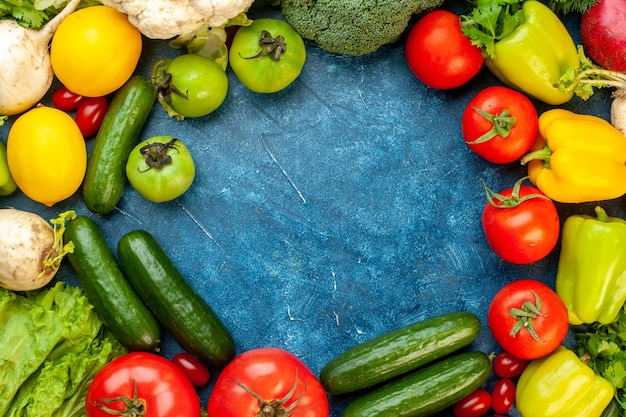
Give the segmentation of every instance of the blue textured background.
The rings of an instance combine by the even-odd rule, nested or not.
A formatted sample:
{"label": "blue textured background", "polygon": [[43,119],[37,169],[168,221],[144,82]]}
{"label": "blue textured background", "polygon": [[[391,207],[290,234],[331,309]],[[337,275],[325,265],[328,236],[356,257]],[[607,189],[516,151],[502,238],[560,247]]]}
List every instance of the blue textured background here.
{"label": "blue textured background", "polygon": [[[292,351],[317,374],[326,362],[353,345],[409,323],[453,310],[468,310],[478,315],[483,323],[481,334],[469,349],[487,352],[499,351],[486,326],[486,313],[492,296],[505,284],[518,278],[534,278],[553,285],[558,248],[546,259],[531,265],[511,265],[499,259],[488,247],[479,224],[485,198],[480,178],[496,191],[509,187],[526,172],[519,164],[494,165],[470,152],[461,138],[460,119],[467,102],[483,88],[500,83],[485,69],[466,86],[450,91],[433,90],[418,82],[406,65],[402,41],[362,57],[331,55],[307,41],[308,60],[300,77],[287,90],[269,95],[254,94],[242,86],[229,69],[229,94],[223,106],[210,116],[177,122],[156,105],[140,139],[156,135],[174,135],[188,145],[197,163],[197,177],[191,189],[177,201],[161,204],[148,203],[128,186],[115,212],[98,218],[87,211],[79,194],[50,208],[34,203],[19,192],[3,200],[1,204],[36,212],[49,219],[68,208],[95,218],[113,248],[124,233],[142,227],[156,236],[178,267],[220,316],[235,337],[238,352],[259,347],[276,346]],[[599,91],[586,102],[575,99],[561,107],[609,119],[610,91]],[[138,72],[147,75],[154,60],[179,54],[161,41],[147,41]],[[558,205],[562,219],[575,212],[592,213],[592,205]],[[331,397],[331,417],[338,417],[352,396]],[[250,17],[278,16],[277,10],[258,4],[251,9]],[[625,216],[623,200],[602,203],[611,215]],[[181,349],[167,335],[161,352],[169,357]],[[57,278],[76,284],[71,268],[64,263]],[[579,44],[578,15],[564,19]],[[444,3],[444,7],[461,13],[460,3]],[[10,122],[0,129],[1,140],[5,141]],[[204,406],[210,391],[209,386],[200,392]],[[539,112],[548,107],[536,102]]]}

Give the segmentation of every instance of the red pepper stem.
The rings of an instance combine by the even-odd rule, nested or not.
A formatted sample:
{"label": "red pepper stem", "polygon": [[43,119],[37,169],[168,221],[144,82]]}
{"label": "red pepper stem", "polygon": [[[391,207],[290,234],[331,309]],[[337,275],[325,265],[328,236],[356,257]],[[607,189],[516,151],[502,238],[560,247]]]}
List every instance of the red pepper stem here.
{"label": "red pepper stem", "polygon": [[533,160],[539,160],[543,161],[545,168],[549,167],[552,152],[546,144],[544,147],[538,150],[530,152],[523,156],[520,161],[522,165],[524,165],[529,162]]}

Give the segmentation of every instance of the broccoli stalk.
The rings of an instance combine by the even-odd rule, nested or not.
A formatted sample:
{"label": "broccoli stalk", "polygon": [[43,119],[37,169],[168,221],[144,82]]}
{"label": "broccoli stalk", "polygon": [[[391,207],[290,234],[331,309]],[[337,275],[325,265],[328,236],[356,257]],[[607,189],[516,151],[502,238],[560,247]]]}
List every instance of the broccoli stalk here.
{"label": "broccoli stalk", "polygon": [[333,53],[358,56],[376,51],[383,45],[390,44],[399,40],[407,29],[413,16],[436,8],[442,5],[443,0],[319,0],[281,0],[280,4],[283,15],[293,28],[304,38],[314,41],[324,50]]}

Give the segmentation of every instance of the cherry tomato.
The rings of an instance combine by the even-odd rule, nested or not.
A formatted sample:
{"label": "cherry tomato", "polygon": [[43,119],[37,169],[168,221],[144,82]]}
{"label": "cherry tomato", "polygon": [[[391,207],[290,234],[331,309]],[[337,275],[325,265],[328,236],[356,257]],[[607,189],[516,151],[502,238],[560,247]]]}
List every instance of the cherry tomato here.
{"label": "cherry tomato", "polygon": [[87,417],[109,417],[113,415],[131,415],[132,406],[124,402],[140,404],[144,409],[144,415],[154,417],[189,416],[200,416],[201,409],[198,395],[194,387],[185,375],[175,364],[163,357],[148,352],[132,352],[114,359],[106,365],[97,373],[88,389],[85,406]]}
{"label": "cherry tomato", "polygon": [[186,375],[194,386],[201,387],[207,384],[210,378],[210,372],[207,366],[206,366],[191,354],[186,352],[174,354],[172,359],[173,363],[177,365]]}
{"label": "cherry tomato", "polygon": [[181,120],[187,117],[192,118],[205,116],[217,110],[225,100],[228,90],[228,78],[223,68],[214,60],[198,54],[184,54],[171,59],[167,59],[157,62],[152,69],[152,75],[159,87],[159,101],[169,115]]}
{"label": "cherry tomato", "polygon": [[492,400],[490,395],[486,390],[479,388],[458,402],[453,407],[453,412],[456,417],[480,417],[486,414],[490,409]]}
{"label": "cherry tomato", "polygon": [[288,86],[300,75],[306,60],[306,50],[304,42],[300,36],[285,20],[267,18],[255,20],[251,25],[240,27],[234,35],[229,54],[229,62],[233,71],[242,84],[252,91],[260,93],[272,93],[282,90]]}
{"label": "cherry tomato", "polygon": [[529,279],[522,279],[511,282],[500,289],[491,302],[488,312],[488,325],[494,338],[504,350],[519,358],[529,360],[535,359],[545,356],[553,351],[562,343],[568,331],[569,325],[567,309],[564,303],[555,291],[540,281]]}
{"label": "cherry tomato", "polygon": [[495,253],[505,261],[516,264],[529,264],[545,258],[555,247],[558,241],[560,232],[560,222],[555,203],[536,187],[520,185],[524,178],[512,187],[499,193],[491,193],[491,200],[485,204],[482,214],[482,227],[487,241]]}
{"label": "cherry tomato", "polygon": [[538,116],[534,105],[527,96],[519,92],[503,86],[491,86],[480,91],[468,104],[462,116],[462,135],[467,146],[478,155],[491,162],[503,164],[518,160],[530,150],[536,138],[538,130]]}
{"label": "cherry tomato", "polygon": [[452,12],[440,9],[431,12],[422,17],[410,30],[405,47],[405,54],[408,66],[419,80],[428,86],[438,89],[449,89],[461,86],[473,78],[482,68],[484,61],[481,50],[472,44],[469,38],[464,35],[461,30],[459,16]]}
{"label": "cherry tomato", "polygon": [[105,97],[86,97],[81,103],[76,111],[75,120],[84,138],[91,137],[97,133],[101,126],[108,109],[109,103]]}
{"label": "cherry tomato", "polygon": [[187,147],[179,140],[170,136],[157,136],[146,139],[135,146],[129,155],[125,169],[127,177],[132,187],[141,195],[148,200],[157,203],[171,201],[186,192],[193,183],[195,176],[195,165],[192,157]]}
{"label": "cherry tomato", "polygon": [[71,92],[67,87],[62,86],[54,92],[51,99],[53,106],[60,110],[68,112],[76,110],[85,98],[84,96]]}
{"label": "cherry tomato", "polygon": [[501,414],[505,414],[509,412],[515,401],[515,390],[516,388],[514,383],[511,379],[505,378],[497,381],[491,393],[492,398],[492,402],[491,406],[494,412]]}
{"label": "cherry tomato", "polygon": [[329,413],[329,403],[324,389],[318,379],[304,363],[294,355],[280,348],[258,348],[244,352],[233,359],[222,371],[208,400],[207,411],[209,417],[253,417],[261,414],[261,408],[267,408],[263,415],[291,415],[301,417],[327,417]]}
{"label": "cherry tomato", "polygon": [[520,376],[529,363],[530,361],[518,358],[508,352],[502,352],[495,356],[492,362],[493,364],[494,373],[501,378],[514,378]]}

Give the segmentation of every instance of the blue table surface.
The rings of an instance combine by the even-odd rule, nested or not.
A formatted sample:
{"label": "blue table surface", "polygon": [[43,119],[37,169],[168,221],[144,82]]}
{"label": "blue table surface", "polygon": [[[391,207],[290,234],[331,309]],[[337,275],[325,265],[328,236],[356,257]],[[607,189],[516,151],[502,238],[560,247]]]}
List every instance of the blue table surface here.
{"label": "blue table surface", "polygon": [[[175,201],[159,204],[147,202],[128,185],[116,209],[106,216],[95,216],[86,209],[79,193],[49,209],[18,192],[1,203],[52,218],[69,208],[96,220],[113,249],[122,235],[136,228],[146,229],[158,239],[177,266],[222,319],[232,333],[239,353],[253,348],[277,346],[296,354],[317,374],[328,361],[351,346],[415,321],[456,310],[472,311],[482,320],[483,328],[469,350],[500,352],[486,325],[486,313],[493,296],[502,286],[519,278],[534,278],[553,286],[559,249],[542,261],[529,265],[513,265],[499,259],[488,246],[481,229],[480,218],[485,199],[481,178],[495,191],[509,187],[526,172],[518,163],[497,166],[469,151],[461,136],[460,117],[469,100],[483,88],[500,83],[485,68],[464,87],[448,91],[433,90],[417,80],[406,66],[403,41],[386,46],[374,53],[359,57],[329,54],[307,40],[307,61],[300,77],[287,89],[269,96],[248,91],[228,69],[229,91],[225,103],[212,115],[180,122],[168,117],[162,107],[155,105],[140,139],[158,135],[173,135],[187,144],[197,164],[197,177],[188,192]],[[560,107],[609,119],[610,91],[599,90],[587,101],[576,99]],[[147,40],[137,72],[146,75],[155,60],[180,54],[162,41]],[[562,221],[573,213],[592,214],[594,203],[558,206]],[[330,396],[331,417],[338,417],[353,395]],[[280,16],[277,9],[265,6],[259,0],[250,11],[251,18]],[[626,216],[623,199],[602,203],[611,215]],[[578,14],[563,18],[575,41],[580,44]],[[55,279],[78,285],[69,264],[64,263]],[[166,333],[161,354],[170,357],[181,349]],[[446,2],[442,7],[463,13],[460,2]],[[0,129],[0,137],[5,143],[11,120]],[[211,385],[199,391],[205,406]],[[549,106],[535,101],[539,113]],[[453,416],[449,410],[440,416]]]}

